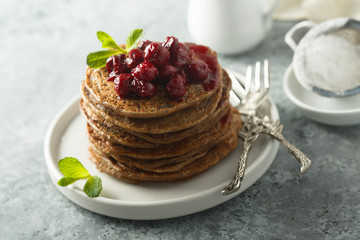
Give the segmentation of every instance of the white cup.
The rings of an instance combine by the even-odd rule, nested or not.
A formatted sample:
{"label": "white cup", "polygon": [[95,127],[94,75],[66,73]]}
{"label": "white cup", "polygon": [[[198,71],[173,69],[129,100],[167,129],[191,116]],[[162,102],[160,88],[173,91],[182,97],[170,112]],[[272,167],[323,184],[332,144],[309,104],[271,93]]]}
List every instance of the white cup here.
{"label": "white cup", "polygon": [[271,14],[279,0],[275,0],[271,7],[265,5],[269,1],[259,0],[190,0],[188,8],[188,27],[190,32],[197,43],[207,45],[219,53],[226,54],[236,54],[248,51],[260,43],[265,37],[267,33],[271,28],[272,24]]}

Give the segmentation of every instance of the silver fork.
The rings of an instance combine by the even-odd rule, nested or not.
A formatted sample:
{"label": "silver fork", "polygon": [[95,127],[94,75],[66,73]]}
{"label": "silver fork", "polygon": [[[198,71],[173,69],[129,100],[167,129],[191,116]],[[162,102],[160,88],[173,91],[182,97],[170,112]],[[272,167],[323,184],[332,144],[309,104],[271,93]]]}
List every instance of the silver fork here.
{"label": "silver fork", "polygon": [[258,60],[255,65],[255,75],[253,79],[252,74],[252,67],[250,64],[248,67],[246,73],[245,83],[242,83],[239,77],[232,71],[228,70],[231,79],[234,79],[232,89],[230,92],[230,99],[236,103],[234,105],[239,108],[240,113],[245,114],[249,114],[258,109],[258,108],[267,98],[270,86],[270,78],[269,63],[267,59],[263,62],[263,77],[265,83],[261,84],[261,64]]}
{"label": "silver fork", "polygon": [[260,134],[268,134],[281,142],[289,152],[291,152],[301,164],[300,173],[302,174],[306,172],[311,165],[311,161],[298,149],[284,138],[281,133],[283,126],[281,125],[279,120],[274,122],[267,116],[259,116],[257,110],[267,98],[270,85],[270,77],[269,64],[268,60],[265,60],[263,66],[264,66],[263,75],[264,80],[263,87],[261,87],[261,63],[257,62],[255,66],[255,77],[252,79],[252,65],[247,68],[245,87],[235,75],[230,73],[231,78],[236,80],[232,90],[230,93],[230,97],[238,101],[238,108],[243,117],[243,129],[237,134],[244,139],[244,149],[239,159],[236,173],[231,182],[220,192],[224,195],[233,193],[239,190],[244,176],[247,162],[248,153],[252,145],[256,140]]}
{"label": "silver fork", "polygon": [[244,176],[249,152],[252,145],[258,138],[264,128],[261,124],[257,124],[251,119],[256,115],[256,111],[261,104],[265,101],[270,87],[269,74],[269,65],[268,60],[264,60],[264,83],[262,89],[261,78],[261,63],[257,62],[255,66],[255,73],[254,82],[252,79],[252,67],[250,64],[247,69],[245,85],[244,87],[235,75],[228,71],[231,78],[237,79],[233,83],[232,91],[230,91],[230,98],[238,100],[237,106],[243,117],[243,125],[242,130],[237,134],[244,140],[243,147],[243,151],[238,161],[238,165],[237,170],[232,180],[221,192],[224,196],[238,191]]}

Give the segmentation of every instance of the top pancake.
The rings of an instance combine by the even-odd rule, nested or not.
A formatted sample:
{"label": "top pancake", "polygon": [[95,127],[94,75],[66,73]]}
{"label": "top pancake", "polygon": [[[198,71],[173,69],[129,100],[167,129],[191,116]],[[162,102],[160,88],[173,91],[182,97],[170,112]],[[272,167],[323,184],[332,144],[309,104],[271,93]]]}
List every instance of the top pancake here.
{"label": "top pancake", "polygon": [[[150,98],[136,98],[120,99],[115,91],[113,82],[107,82],[108,74],[106,68],[104,67],[100,69],[87,68],[85,83],[88,89],[91,89],[92,93],[91,94],[95,97],[97,102],[102,104],[104,107],[112,109],[118,114],[126,117],[137,118],[149,118],[165,116],[186,108],[193,106],[212,96],[216,92],[220,85],[219,83],[213,90],[205,90],[201,84],[190,84],[187,88],[186,93],[181,102],[169,98],[167,91],[163,87],[159,86],[156,94]],[[222,70],[219,64],[217,66],[218,69],[216,77],[220,83],[222,75]],[[210,50],[207,51],[209,55],[216,57],[216,53]],[[193,58],[197,58],[196,53],[193,53]]]}

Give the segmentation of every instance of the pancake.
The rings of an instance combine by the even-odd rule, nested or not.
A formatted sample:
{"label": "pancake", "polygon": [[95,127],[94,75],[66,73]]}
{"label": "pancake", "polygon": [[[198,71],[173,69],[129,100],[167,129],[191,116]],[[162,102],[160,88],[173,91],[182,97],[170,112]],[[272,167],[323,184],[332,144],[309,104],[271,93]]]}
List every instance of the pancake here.
{"label": "pancake", "polygon": [[[213,90],[205,90],[201,84],[190,84],[182,101],[178,102],[170,99],[164,88],[158,88],[158,92],[150,98],[141,98],[119,99],[119,98],[114,89],[113,82],[107,82],[108,74],[105,67],[97,69],[88,68],[86,72],[86,78],[84,82],[92,91],[92,93],[98,103],[101,103],[104,107],[112,109],[113,111],[122,116],[134,118],[149,118],[165,116],[195,105],[214,95],[220,86],[219,84]],[[220,80],[222,74],[221,66],[217,64],[218,69],[216,78]],[[208,55],[216,58],[216,54],[214,51],[208,50]],[[195,59],[197,53],[193,52]]]}
{"label": "pancake", "polygon": [[192,107],[186,108],[161,118],[130,118],[119,115],[114,111],[110,109],[105,109],[102,105],[93,103],[89,92],[82,83],[82,96],[87,108],[96,115],[101,117],[114,124],[128,130],[145,133],[163,133],[177,131],[192,127],[198,124],[207,118],[208,115],[214,112],[221,97],[222,92],[222,88],[217,89],[215,95],[209,98]]}
{"label": "pancake", "polygon": [[[219,162],[235,148],[238,140],[237,132],[241,127],[241,119],[238,110],[229,105],[229,92],[231,88],[231,80],[225,70],[222,69],[216,58],[216,53],[207,47],[188,43],[181,45],[175,37],[168,37],[165,44],[153,43],[145,51],[139,47],[134,53],[112,57],[107,62],[107,66],[99,69],[87,68],[85,77],[81,85],[81,93],[80,108],[87,121],[87,128],[90,158],[99,170],[117,178],[131,183],[148,182],[178,182],[193,178]],[[108,81],[109,75],[108,71],[114,76],[118,76],[114,81]],[[166,54],[170,54],[170,60],[166,59]],[[168,74],[167,80],[162,78]]]}
{"label": "pancake", "polygon": [[88,125],[89,140],[96,148],[100,149],[104,152],[111,155],[121,155],[144,159],[159,159],[169,157],[173,157],[181,155],[191,151],[195,151],[200,149],[207,145],[211,145],[217,142],[217,139],[221,139],[221,136],[225,135],[229,128],[235,128],[236,118],[228,124],[224,124],[220,122],[213,128],[208,131],[201,132],[200,134],[194,135],[175,143],[167,144],[163,144],[154,149],[150,148],[132,148],[110,142],[90,126]]}
{"label": "pancake", "polygon": [[91,126],[99,131],[103,132],[103,135],[108,137],[108,140],[111,142],[123,144],[123,145],[132,147],[149,148],[158,146],[159,143],[169,143],[181,140],[191,135],[196,134],[209,128],[215,125],[220,119],[228,110],[228,93],[230,89],[230,80],[224,70],[224,77],[223,79],[224,83],[222,87],[222,95],[215,112],[199,124],[193,127],[187,129],[174,132],[169,132],[161,134],[140,133],[122,128],[107,121],[99,116],[95,114],[89,113],[81,101],[81,110],[88,120],[88,122]]}
{"label": "pancake", "polygon": [[115,125],[110,125],[110,126],[94,114],[90,116],[85,108],[82,99],[80,103],[80,107],[82,114],[89,120],[87,121],[90,126],[101,134],[110,142],[120,144],[131,147],[140,148],[154,148],[160,145],[159,144],[150,142],[136,136]]}
{"label": "pancake", "polygon": [[234,123],[228,131],[219,137],[214,140],[211,144],[205,144],[201,150],[192,151],[188,152],[183,155],[171,158],[157,159],[141,159],[114,154],[115,155],[105,153],[98,149],[97,149],[95,145],[91,144],[92,151],[97,151],[98,153],[108,157],[112,157],[116,161],[124,164],[130,167],[133,167],[142,170],[154,172],[172,172],[177,171],[199,158],[205,156],[209,150],[211,148],[218,143],[223,141],[227,138],[233,133],[235,128],[239,128],[239,123],[236,117],[232,119]]}
{"label": "pancake", "polygon": [[154,160],[142,159],[138,159],[125,156],[112,156],[108,154],[102,152],[97,149],[94,145],[90,144],[91,151],[94,151],[101,155],[111,158],[117,162],[124,164],[128,166],[136,169],[143,170],[151,172],[174,172],[179,170],[197,159],[206,155],[209,149],[204,150],[202,151],[190,152],[186,154],[172,158],[158,159]]}
{"label": "pancake", "polygon": [[120,163],[109,157],[99,154],[91,149],[89,148],[90,158],[96,165],[99,170],[124,181],[135,183],[145,182],[175,182],[184,181],[194,177],[200,174],[219,162],[224,157],[234,150],[237,145],[237,135],[234,131],[230,137],[215,146],[204,156],[197,159],[178,171],[161,173],[142,171],[132,168]]}

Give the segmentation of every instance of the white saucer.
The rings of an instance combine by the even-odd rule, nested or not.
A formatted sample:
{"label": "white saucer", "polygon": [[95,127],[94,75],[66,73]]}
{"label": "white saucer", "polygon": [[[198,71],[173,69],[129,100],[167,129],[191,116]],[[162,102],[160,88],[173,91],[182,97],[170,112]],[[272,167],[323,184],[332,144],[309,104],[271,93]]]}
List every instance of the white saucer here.
{"label": "white saucer", "polygon": [[360,123],[360,94],[339,98],[325,97],[303,88],[296,78],[292,65],[290,65],[286,71],[284,76],[283,85],[285,93],[287,96],[305,116],[312,120],[331,125],[352,125]]}
{"label": "white saucer", "polygon": [[[93,163],[88,160],[89,155],[87,150],[88,142],[85,130],[86,120],[79,112],[79,97],[76,97],[59,112],[49,127],[45,141],[45,158],[49,174],[53,182],[61,193],[75,203],[91,211],[104,215],[118,218],[144,220],[169,218],[192,214],[210,208],[227,201],[236,196],[256,182],[268,169],[276,156],[279,146],[278,142],[266,136],[261,136],[250,151],[246,173],[240,190],[234,194],[223,196],[220,192],[231,180],[237,166],[237,160],[241,152],[242,142],[240,142],[238,148],[229,155],[218,164],[194,179],[181,183],[155,183],[131,184],[124,182],[98,171]],[[89,198],[81,190],[85,182],[78,182],[67,187],[59,187],[56,182],[63,177],[58,168],[57,161],[66,156],[77,157],[91,174],[101,177],[103,184],[103,190],[98,198]],[[271,109],[265,110],[275,120],[279,118],[276,107],[271,100]]]}

